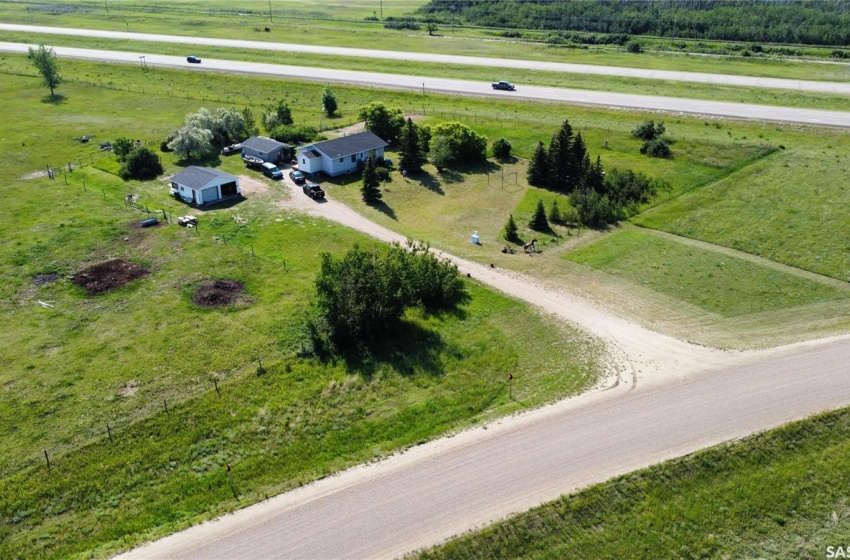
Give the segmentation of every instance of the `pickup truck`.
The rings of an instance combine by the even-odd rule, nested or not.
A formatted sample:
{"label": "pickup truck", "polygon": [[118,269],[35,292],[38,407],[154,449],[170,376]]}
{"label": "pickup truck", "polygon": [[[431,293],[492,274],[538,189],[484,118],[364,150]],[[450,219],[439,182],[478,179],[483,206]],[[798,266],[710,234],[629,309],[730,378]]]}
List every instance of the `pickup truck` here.
{"label": "pickup truck", "polygon": [[515,91],[515,85],[509,82],[505,81],[492,82],[492,88],[495,89],[500,90]]}
{"label": "pickup truck", "polygon": [[305,194],[315,200],[325,199],[325,193],[321,187],[317,184],[309,181],[303,185],[302,189]]}

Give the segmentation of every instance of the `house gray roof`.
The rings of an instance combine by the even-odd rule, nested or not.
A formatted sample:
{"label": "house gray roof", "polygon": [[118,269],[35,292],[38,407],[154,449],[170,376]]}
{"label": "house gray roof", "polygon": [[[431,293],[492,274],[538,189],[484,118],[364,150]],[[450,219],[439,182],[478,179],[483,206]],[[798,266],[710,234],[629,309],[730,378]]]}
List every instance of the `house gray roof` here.
{"label": "house gray roof", "polygon": [[287,145],[267,137],[259,136],[257,137],[252,137],[247,139],[242,142],[242,146],[264,153],[268,153],[282,146],[286,146]]}
{"label": "house gray roof", "polygon": [[236,176],[211,168],[190,166],[172,177],[171,181],[177,183],[193,190],[198,190],[203,187],[216,178],[220,177],[232,180],[238,180]]}
{"label": "house gray roof", "polygon": [[304,151],[303,153],[306,157],[313,158],[320,158],[321,156],[316,150],[311,148]]}
{"label": "house gray roof", "polygon": [[382,147],[388,146],[389,144],[370,131],[366,131],[312,144],[312,147],[316,150],[333,159],[342,157]]}

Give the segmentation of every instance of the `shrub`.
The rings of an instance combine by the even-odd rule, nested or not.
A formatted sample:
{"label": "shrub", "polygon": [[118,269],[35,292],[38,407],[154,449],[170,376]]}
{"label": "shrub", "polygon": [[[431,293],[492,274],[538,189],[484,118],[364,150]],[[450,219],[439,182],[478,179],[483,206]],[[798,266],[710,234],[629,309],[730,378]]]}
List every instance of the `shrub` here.
{"label": "shrub", "polygon": [[642,154],[657,158],[667,158],[671,157],[672,153],[667,142],[665,140],[658,138],[654,138],[654,139],[646,141],[643,145],[640,150]]}
{"label": "shrub", "polygon": [[115,154],[119,161],[125,161],[128,156],[133,149],[134,145],[133,141],[131,139],[124,137],[120,137],[112,142],[113,152]]}
{"label": "shrub", "polygon": [[497,159],[502,160],[509,158],[511,154],[512,146],[509,141],[503,138],[499,138],[493,142],[492,147],[493,154]]}
{"label": "shrub", "polygon": [[279,125],[272,129],[269,134],[274,139],[280,142],[291,144],[302,144],[314,141],[318,133],[317,129],[309,126]]}
{"label": "shrub", "polygon": [[647,120],[636,126],[632,131],[632,137],[648,141],[663,135],[666,130],[663,121],[656,124],[653,120]]}
{"label": "shrub", "polygon": [[141,146],[132,150],[121,167],[119,174],[125,180],[131,179],[144,180],[154,179],[164,171],[159,156],[152,151],[146,146]]}
{"label": "shrub", "polygon": [[643,52],[643,48],[640,43],[635,41],[631,41],[626,45],[627,51],[631,53],[638,54]]}

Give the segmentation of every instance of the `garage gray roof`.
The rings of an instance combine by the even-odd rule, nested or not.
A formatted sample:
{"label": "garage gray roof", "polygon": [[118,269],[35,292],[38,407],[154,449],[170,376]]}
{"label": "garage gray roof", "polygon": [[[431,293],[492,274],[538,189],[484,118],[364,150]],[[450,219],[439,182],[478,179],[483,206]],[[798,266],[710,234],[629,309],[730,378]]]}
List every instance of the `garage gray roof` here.
{"label": "garage gray roof", "polygon": [[258,136],[249,138],[242,142],[243,147],[245,147],[265,153],[268,153],[282,146],[286,146],[287,145],[267,137]]}
{"label": "garage gray roof", "polygon": [[330,158],[338,158],[382,147],[388,146],[389,144],[370,131],[366,131],[342,137],[313,144],[313,148],[319,151]]}
{"label": "garage gray roof", "polygon": [[213,180],[220,177],[235,181],[237,177],[213,168],[190,166],[172,177],[172,182],[177,183],[193,190],[198,190]]}

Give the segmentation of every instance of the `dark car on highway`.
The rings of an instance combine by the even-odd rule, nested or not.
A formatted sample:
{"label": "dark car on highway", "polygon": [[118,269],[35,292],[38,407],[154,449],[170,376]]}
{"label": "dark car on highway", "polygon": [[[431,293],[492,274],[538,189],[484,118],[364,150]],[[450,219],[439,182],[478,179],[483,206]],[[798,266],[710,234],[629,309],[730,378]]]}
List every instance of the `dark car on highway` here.
{"label": "dark car on highway", "polygon": [[195,56],[187,56],[187,59],[186,59],[188,63],[197,63],[197,64],[201,63],[201,59]]}

